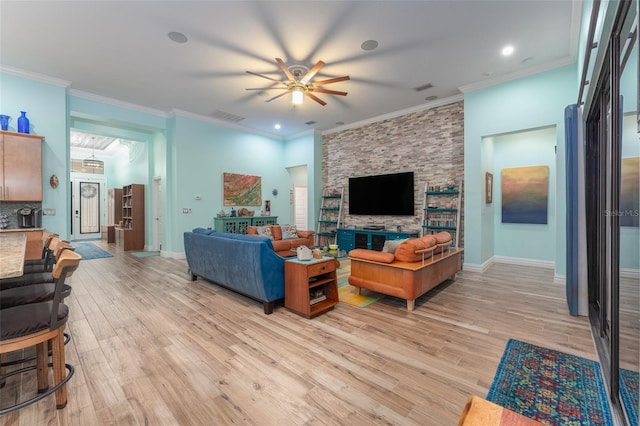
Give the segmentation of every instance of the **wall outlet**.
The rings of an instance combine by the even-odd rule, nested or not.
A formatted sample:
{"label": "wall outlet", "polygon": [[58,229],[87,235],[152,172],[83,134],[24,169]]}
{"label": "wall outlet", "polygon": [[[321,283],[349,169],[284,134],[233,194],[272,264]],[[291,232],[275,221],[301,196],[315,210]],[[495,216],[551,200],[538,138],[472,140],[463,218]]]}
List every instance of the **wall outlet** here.
{"label": "wall outlet", "polygon": [[52,216],[56,214],[56,210],[54,209],[43,209],[42,213],[46,216]]}
{"label": "wall outlet", "polygon": [[183,208],[183,214],[190,214],[192,213],[192,209],[190,208]]}

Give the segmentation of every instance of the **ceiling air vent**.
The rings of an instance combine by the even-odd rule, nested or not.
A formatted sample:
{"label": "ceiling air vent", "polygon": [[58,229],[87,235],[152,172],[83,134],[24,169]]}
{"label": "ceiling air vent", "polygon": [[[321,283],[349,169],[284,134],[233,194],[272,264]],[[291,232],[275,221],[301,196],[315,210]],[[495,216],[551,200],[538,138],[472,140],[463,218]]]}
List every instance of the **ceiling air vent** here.
{"label": "ceiling air vent", "polygon": [[305,122],[306,125],[312,125],[317,123],[316,121],[313,120]]}
{"label": "ceiling air vent", "polygon": [[212,116],[215,118],[221,119],[227,121],[236,122],[236,123],[241,121],[245,119],[245,118],[234,114],[218,110],[217,110],[213,112]]}
{"label": "ceiling air vent", "polygon": [[428,83],[414,88],[414,90],[419,92],[433,87],[434,86],[430,83]]}

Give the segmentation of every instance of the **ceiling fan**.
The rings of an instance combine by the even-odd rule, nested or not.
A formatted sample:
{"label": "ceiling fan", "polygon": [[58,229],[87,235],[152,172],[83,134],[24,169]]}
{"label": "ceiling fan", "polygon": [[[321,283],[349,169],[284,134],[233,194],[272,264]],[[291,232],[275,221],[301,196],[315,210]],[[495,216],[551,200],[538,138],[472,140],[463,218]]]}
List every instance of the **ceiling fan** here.
{"label": "ceiling fan", "polygon": [[342,81],[349,80],[349,76],[338,77],[320,81],[311,82],[312,79],[325,64],[323,61],[319,61],[310,69],[302,65],[294,65],[287,67],[282,59],[275,58],[276,61],[288,80],[278,80],[265,75],[246,70],[247,73],[276,82],[278,85],[266,88],[248,88],[245,90],[283,90],[283,92],[265,101],[270,102],[283,96],[290,92],[292,96],[292,104],[297,105],[302,104],[304,96],[309,97],[324,107],[327,103],[313,94],[320,93],[335,95],[346,96],[347,92],[331,90],[322,88],[322,86]]}

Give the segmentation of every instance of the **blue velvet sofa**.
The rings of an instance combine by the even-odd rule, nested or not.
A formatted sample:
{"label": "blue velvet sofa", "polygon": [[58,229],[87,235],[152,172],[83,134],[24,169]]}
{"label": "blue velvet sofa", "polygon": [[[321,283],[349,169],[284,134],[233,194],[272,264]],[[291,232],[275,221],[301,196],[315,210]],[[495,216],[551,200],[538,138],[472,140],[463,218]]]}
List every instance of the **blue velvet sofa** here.
{"label": "blue velvet sofa", "polygon": [[272,314],[276,302],[284,298],[284,263],[285,259],[276,254],[270,238],[218,232],[201,228],[197,228],[192,231],[184,233],[184,246],[191,279],[195,280],[200,277],[263,303],[265,314]]}

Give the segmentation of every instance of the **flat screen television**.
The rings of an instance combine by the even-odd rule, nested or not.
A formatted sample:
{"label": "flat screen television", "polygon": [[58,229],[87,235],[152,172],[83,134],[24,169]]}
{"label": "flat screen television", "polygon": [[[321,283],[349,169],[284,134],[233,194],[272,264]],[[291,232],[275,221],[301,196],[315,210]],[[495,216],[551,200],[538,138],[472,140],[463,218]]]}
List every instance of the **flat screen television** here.
{"label": "flat screen television", "polygon": [[415,215],[414,198],[414,172],[404,172],[400,173],[355,177],[349,178],[349,215],[400,215],[411,216]]}

